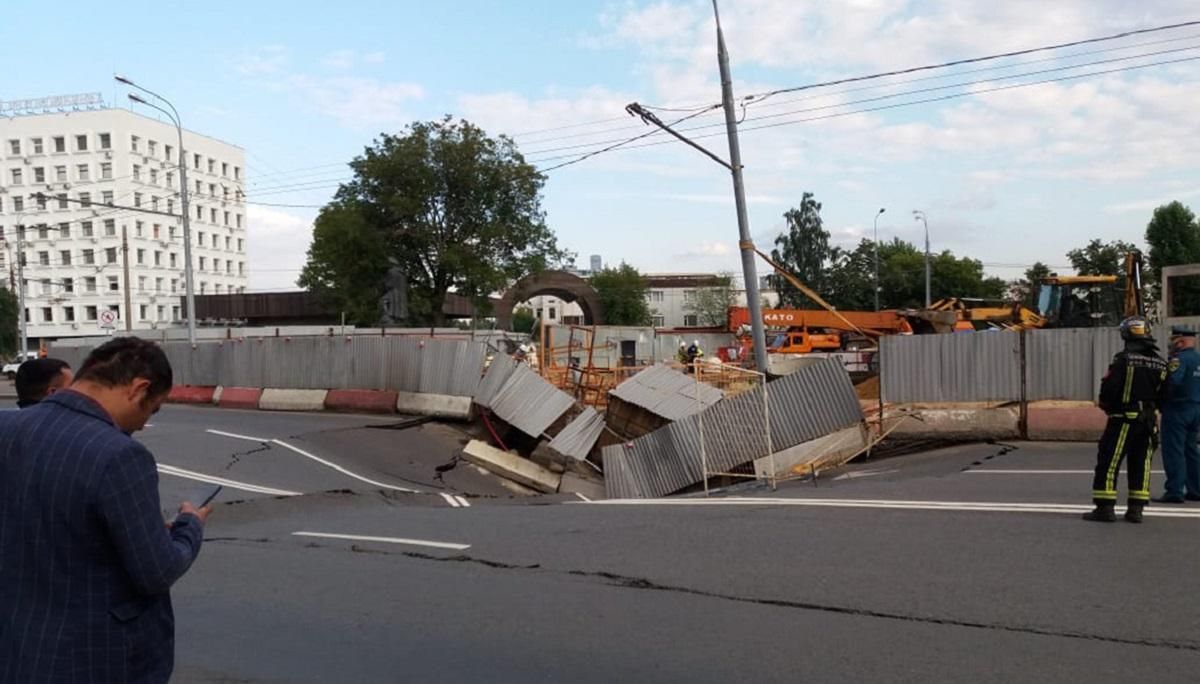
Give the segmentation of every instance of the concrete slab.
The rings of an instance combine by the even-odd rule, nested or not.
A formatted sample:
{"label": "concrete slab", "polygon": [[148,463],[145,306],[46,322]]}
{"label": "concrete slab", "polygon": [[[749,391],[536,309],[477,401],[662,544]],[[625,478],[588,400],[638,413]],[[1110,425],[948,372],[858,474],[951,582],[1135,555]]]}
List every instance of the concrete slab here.
{"label": "concrete slab", "polygon": [[413,415],[426,415],[455,420],[469,421],[472,414],[472,399],[468,397],[461,397],[445,395],[398,392],[396,408],[399,413]]}
{"label": "concrete slab", "polygon": [[257,409],[262,392],[261,388],[234,387],[221,387],[219,398],[216,403],[223,408]]}
{"label": "concrete slab", "polygon": [[561,481],[558,489],[559,493],[580,494],[591,500],[600,500],[606,498],[605,488],[602,481],[589,478],[584,478],[572,472],[568,471],[562,475]]}
{"label": "concrete slab", "polygon": [[259,402],[258,408],[264,410],[289,411],[323,411],[328,390],[300,389],[287,389],[267,388],[262,391]]}
{"label": "concrete slab", "polygon": [[186,385],[175,385],[171,389],[167,400],[172,403],[197,404],[208,404],[213,403],[213,396],[217,387],[192,386]]}
{"label": "concrete slab", "polygon": [[[819,469],[843,463],[864,449],[868,440],[866,428],[860,425],[842,430],[811,441],[805,442],[778,452],[774,456],[775,476],[780,478],[804,474],[810,472],[810,464]],[[763,457],[754,462],[756,476],[761,479],[770,477],[771,461],[770,457]]]}
{"label": "concrete slab", "polygon": [[891,436],[900,438],[981,440],[990,439],[1016,439],[1020,437],[1018,407],[1007,407],[987,408],[955,408],[919,409],[900,419],[899,425],[891,432]]}
{"label": "concrete slab", "polygon": [[325,400],[325,409],[336,411],[366,413],[383,413],[387,414],[396,413],[398,393],[394,391],[351,389],[328,390]]}
{"label": "concrete slab", "polygon": [[463,458],[496,474],[544,493],[556,493],[559,488],[561,477],[522,457],[493,447],[481,441],[473,440],[463,449]]}

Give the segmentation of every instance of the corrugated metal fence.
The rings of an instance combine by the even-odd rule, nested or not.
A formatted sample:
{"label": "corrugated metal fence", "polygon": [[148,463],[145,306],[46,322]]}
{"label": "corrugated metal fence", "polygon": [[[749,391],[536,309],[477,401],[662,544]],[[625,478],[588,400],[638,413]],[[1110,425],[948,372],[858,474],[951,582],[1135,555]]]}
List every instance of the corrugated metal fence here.
{"label": "corrugated metal fence", "polygon": [[[168,342],[161,344],[173,366],[175,385],[266,387],[288,389],[377,389],[473,397],[479,385],[487,346],[479,342],[398,337],[322,337],[258,338],[199,343],[194,349],[187,342]],[[50,353],[77,368],[91,349],[83,347],[52,348]]]}
{"label": "corrugated metal fence", "polygon": [[[881,389],[884,401],[898,403],[1008,402],[1051,400],[1094,401],[1098,393],[1100,380],[1113,356],[1123,346],[1118,332],[1108,327],[1052,330],[1033,330],[1022,333],[1004,331],[939,335],[892,336],[881,339],[880,350]],[[1022,366],[1025,372],[1025,382],[1022,388]]]}

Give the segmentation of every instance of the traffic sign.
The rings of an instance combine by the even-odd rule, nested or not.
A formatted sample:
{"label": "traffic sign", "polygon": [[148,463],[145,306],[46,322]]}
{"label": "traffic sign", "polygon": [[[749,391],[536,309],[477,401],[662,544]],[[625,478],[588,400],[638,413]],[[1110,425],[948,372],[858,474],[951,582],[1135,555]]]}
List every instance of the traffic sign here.
{"label": "traffic sign", "polygon": [[105,310],[99,313],[99,322],[101,328],[109,329],[114,328],[118,317],[117,312],[112,310]]}

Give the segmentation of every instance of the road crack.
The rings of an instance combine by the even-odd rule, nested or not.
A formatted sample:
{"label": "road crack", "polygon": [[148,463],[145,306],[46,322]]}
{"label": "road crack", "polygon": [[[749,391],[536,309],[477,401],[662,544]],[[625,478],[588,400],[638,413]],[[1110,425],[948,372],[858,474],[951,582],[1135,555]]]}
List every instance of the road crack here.
{"label": "road crack", "polygon": [[259,447],[247,450],[235,452],[230,455],[230,462],[223,468],[223,472],[227,472],[231,471],[233,467],[239,463],[242,457],[271,450],[270,445],[264,442]]}

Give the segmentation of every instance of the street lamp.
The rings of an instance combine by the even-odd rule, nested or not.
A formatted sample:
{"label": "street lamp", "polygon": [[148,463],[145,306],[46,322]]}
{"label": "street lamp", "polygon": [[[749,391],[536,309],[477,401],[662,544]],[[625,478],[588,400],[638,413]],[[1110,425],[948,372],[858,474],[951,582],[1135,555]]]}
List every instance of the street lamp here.
{"label": "street lamp", "polygon": [[923,223],[925,231],[925,299],[925,309],[931,307],[930,283],[931,279],[930,260],[930,244],[927,218],[925,212],[920,210],[913,210],[913,214],[914,220],[918,220]]}
{"label": "street lamp", "polygon": [[885,208],[880,208],[874,218],[874,238],[873,242],[874,246],[874,288],[875,292],[874,303],[876,312],[880,311],[879,263],[878,226],[878,217],[885,213]]}
{"label": "street lamp", "polygon": [[134,93],[129,93],[128,98],[132,101],[155,109],[167,116],[177,128],[180,180],[180,193],[185,259],[185,287],[187,311],[187,323],[189,343],[194,346],[196,342],[196,313],[194,297],[193,273],[191,249],[190,217],[188,195],[186,152],[184,147],[181,121],[177,111],[171,102],[164,97],[139,85],[120,75],[113,75],[116,81],[144,92],[161,101],[171,108],[169,112],[162,107],[149,101]]}

